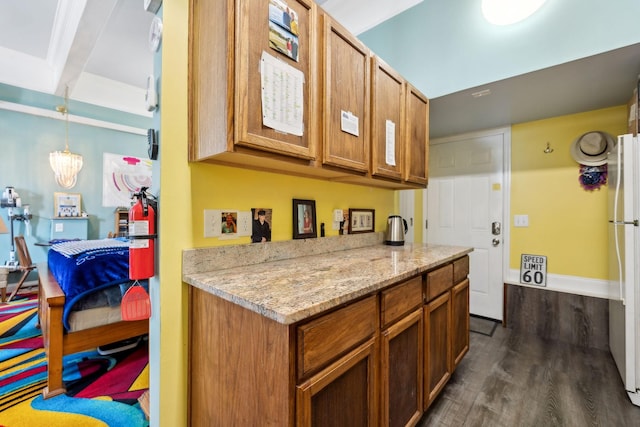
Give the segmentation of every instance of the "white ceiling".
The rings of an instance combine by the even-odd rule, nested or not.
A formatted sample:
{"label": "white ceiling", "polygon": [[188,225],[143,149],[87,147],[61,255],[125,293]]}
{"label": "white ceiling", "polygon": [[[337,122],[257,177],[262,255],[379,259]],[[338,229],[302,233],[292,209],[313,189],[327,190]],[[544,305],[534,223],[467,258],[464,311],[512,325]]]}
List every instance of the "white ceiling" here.
{"label": "white ceiling", "polygon": [[153,15],[145,11],[141,0],[1,0],[0,5],[0,82],[14,86],[50,94],[63,96],[67,85],[72,99],[142,115],[149,115],[144,106],[144,96],[147,76],[153,72],[153,54],[148,48],[147,38]]}
{"label": "white ceiling", "polygon": [[[144,94],[147,76],[153,72],[153,53],[149,51],[147,39],[153,15],[143,9],[143,0],[1,0],[0,5],[0,83],[61,96],[68,84],[72,99],[142,115],[149,115],[144,106]],[[630,97],[640,68],[640,44],[598,55],[431,99],[431,137],[437,137],[625,104]],[[354,34],[358,34],[424,0],[318,0],[319,4]],[[490,88],[491,96],[472,98],[471,93]]]}

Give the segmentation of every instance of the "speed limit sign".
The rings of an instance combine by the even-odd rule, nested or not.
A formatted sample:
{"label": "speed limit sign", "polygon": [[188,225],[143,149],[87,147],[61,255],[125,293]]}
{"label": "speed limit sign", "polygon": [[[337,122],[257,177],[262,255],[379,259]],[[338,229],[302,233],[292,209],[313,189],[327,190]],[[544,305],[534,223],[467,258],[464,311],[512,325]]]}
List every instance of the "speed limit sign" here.
{"label": "speed limit sign", "polygon": [[520,282],[524,284],[543,286],[546,286],[547,262],[547,256],[523,254],[521,256]]}

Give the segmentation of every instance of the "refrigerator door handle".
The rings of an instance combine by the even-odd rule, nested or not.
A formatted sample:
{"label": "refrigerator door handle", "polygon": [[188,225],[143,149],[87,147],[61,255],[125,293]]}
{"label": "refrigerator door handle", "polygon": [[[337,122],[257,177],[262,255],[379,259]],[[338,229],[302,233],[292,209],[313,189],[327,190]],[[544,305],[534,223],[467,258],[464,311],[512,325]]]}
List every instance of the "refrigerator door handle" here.
{"label": "refrigerator door handle", "polygon": [[637,227],[640,226],[640,220],[636,220],[638,219],[631,221],[615,221],[609,220],[608,222],[613,224],[616,225],[633,225]]}

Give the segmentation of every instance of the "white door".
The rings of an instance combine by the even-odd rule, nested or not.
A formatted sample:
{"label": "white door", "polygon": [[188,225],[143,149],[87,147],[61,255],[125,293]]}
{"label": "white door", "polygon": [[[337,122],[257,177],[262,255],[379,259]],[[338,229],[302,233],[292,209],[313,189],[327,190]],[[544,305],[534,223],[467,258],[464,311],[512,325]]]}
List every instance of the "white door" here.
{"label": "white door", "polygon": [[505,173],[504,154],[510,140],[509,128],[494,131],[432,141],[430,145],[429,172],[429,183],[426,191],[428,228],[426,234],[426,243],[454,245],[473,247],[470,257],[470,313],[498,320],[503,319],[503,275],[504,255],[509,253],[504,248],[504,233],[508,228],[504,220],[505,216]]}

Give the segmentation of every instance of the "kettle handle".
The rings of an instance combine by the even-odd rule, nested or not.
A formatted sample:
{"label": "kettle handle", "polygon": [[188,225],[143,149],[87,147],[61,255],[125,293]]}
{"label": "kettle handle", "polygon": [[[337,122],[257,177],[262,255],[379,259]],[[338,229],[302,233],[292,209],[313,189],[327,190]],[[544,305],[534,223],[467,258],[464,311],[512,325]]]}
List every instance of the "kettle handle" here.
{"label": "kettle handle", "polygon": [[408,226],[407,221],[403,218],[402,218],[404,225],[404,229],[405,235],[408,231]]}

